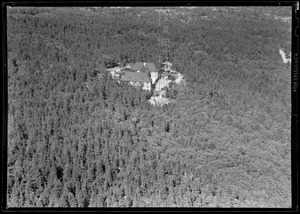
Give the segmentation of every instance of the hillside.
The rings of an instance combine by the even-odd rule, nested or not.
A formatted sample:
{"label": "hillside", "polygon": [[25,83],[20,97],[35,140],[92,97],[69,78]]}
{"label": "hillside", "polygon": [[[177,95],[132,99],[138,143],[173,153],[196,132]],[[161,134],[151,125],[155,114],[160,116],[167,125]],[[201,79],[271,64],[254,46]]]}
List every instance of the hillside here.
{"label": "hillside", "polygon": [[[145,207],[291,207],[291,126],[290,63],[284,64],[279,53],[279,47],[289,54],[291,23],[284,17],[291,17],[291,7],[237,7],[169,8],[169,38],[171,42],[171,60],[176,70],[184,75],[186,82],[185,86],[173,87],[167,95],[176,101],[163,106],[154,106],[149,103],[150,93],[114,81],[106,71],[108,65],[147,61],[157,63],[159,48],[158,8],[142,8],[138,7],[120,8],[91,7],[87,8],[8,8],[7,20],[8,58],[8,182],[7,190],[8,207]],[[96,69],[102,73],[100,80],[92,73]],[[90,91],[85,85],[87,81],[93,86]]]}

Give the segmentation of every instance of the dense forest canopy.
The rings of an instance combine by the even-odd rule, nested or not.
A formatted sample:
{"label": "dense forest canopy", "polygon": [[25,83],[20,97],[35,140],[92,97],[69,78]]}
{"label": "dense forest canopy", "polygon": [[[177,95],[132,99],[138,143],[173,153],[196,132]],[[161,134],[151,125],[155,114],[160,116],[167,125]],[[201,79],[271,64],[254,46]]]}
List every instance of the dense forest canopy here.
{"label": "dense forest canopy", "polygon": [[[154,62],[159,68],[158,59],[159,51],[158,39],[162,29],[158,25],[158,8],[150,7],[111,8],[107,7],[70,8],[32,7],[8,7],[7,21],[8,79],[8,171],[7,194],[9,207],[51,207],[158,206],[231,207],[291,207],[291,153],[290,148],[291,122],[290,65],[282,62],[277,49],[282,48],[286,53],[290,52],[291,23],[277,17],[291,17],[291,7],[201,7],[197,8],[177,7],[169,8],[169,38],[171,42],[171,60],[177,70],[184,74],[187,85],[174,87],[168,93],[176,101],[164,106],[153,106],[148,103],[149,93],[115,81],[106,71],[108,65],[141,61]],[[100,80],[92,74],[95,68],[102,73]],[[85,85],[86,81],[93,87],[90,91]]]}

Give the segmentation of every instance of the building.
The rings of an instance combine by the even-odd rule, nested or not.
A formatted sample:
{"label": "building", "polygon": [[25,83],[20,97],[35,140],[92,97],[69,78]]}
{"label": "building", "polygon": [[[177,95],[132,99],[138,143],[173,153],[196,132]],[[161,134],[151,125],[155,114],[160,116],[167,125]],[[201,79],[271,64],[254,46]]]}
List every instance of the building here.
{"label": "building", "polygon": [[182,74],[178,72],[176,76],[175,82],[178,84],[181,82],[182,82],[183,79],[183,75]]}
{"label": "building", "polygon": [[156,67],[154,63],[142,62],[136,62],[136,63],[132,65],[132,69],[137,70],[137,71],[141,69],[142,67],[146,67],[148,68],[150,72],[156,72]]}
{"label": "building", "polygon": [[151,76],[152,84],[157,80],[158,76],[158,72],[151,72],[150,74]]}
{"label": "building", "polygon": [[170,82],[172,82],[172,80],[168,80],[168,79],[163,78],[159,80],[156,85],[155,88],[156,91],[160,91],[165,88],[168,87],[169,87]]}
{"label": "building", "polygon": [[167,72],[163,72],[161,76],[162,76],[163,79],[168,79],[169,75]]}
{"label": "building", "polygon": [[158,77],[158,73],[156,69],[156,65],[155,67],[154,63],[140,62],[138,62],[132,65],[132,69],[136,70],[138,72],[143,72],[150,73],[150,77],[151,77],[152,84],[156,81]]}
{"label": "building", "polygon": [[133,63],[129,63],[124,67],[127,68],[132,68],[133,67]]}
{"label": "building", "polygon": [[151,73],[150,72],[150,71],[148,67],[144,66],[137,70],[137,72]]}
{"label": "building", "polygon": [[122,68],[118,66],[113,68],[107,69],[110,73],[113,78],[117,78],[120,77],[121,71],[122,73]]}
{"label": "building", "polygon": [[167,61],[163,63],[164,67],[165,72],[166,71],[170,71],[172,68],[172,63]]}
{"label": "building", "polygon": [[137,72],[127,71],[129,72],[125,72],[124,75],[121,79],[123,81],[129,82],[132,85],[136,87],[138,87],[142,86],[142,89],[150,91],[151,89],[151,79],[149,73],[143,72]]}

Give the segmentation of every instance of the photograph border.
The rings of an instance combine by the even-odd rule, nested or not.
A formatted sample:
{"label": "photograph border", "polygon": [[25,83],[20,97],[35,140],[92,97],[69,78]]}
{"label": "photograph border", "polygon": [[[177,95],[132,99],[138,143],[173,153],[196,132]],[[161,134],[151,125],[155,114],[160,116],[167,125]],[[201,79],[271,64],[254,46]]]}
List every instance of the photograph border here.
{"label": "photograph border", "polygon": [[[127,1],[105,1],[101,2],[89,1],[47,1],[43,2],[27,1],[25,2],[2,2],[2,63],[2,100],[2,114],[3,118],[2,123],[2,136],[1,157],[2,162],[1,171],[1,212],[99,212],[113,212],[117,211],[128,212],[171,212],[215,212],[258,212],[275,212],[277,211],[282,212],[286,211],[290,212],[294,212],[298,211],[299,202],[298,187],[298,182],[299,178],[298,173],[298,153],[299,131],[299,108],[298,75],[299,67],[298,63],[299,55],[299,1],[202,1]],[[182,6],[291,6],[292,14],[292,30],[291,83],[292,104],[291,127],[291,150],[292,186],[292,208],[6,208],[7,200],[6,196],[7,178],[7,129],[8,117],[7,113],[8,107],[7,98],[8,100],[7,83],[7,34],[7,7],[20,7],[24,6],[33,7],[76,7],[91,6],[96,6]]]}

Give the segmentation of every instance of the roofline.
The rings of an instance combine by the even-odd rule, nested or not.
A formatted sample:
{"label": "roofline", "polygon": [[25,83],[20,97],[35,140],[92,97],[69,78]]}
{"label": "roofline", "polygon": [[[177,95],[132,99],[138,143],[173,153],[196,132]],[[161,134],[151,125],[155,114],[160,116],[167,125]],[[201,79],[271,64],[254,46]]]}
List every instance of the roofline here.
{"label": "roofline", "polygon": [[129,81],[136,82],[151,82],[151,80],[144,81],[140,81],[130,80],[125,80],[121,79],[121,81],[126,81],[131,82]]}

